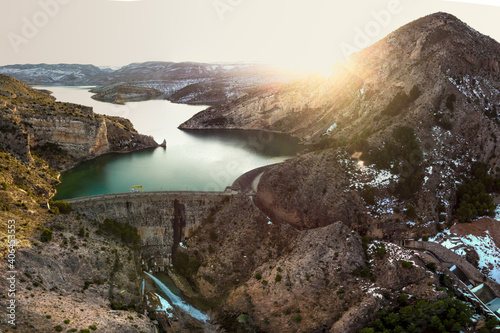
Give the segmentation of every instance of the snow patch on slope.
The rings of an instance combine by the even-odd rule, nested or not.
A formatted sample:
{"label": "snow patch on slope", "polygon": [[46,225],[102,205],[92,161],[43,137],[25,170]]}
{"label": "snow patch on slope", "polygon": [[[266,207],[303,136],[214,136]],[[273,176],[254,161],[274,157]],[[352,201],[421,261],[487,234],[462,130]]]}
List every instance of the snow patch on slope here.
{"label": "snow patch on slope", "polygon": [[461,236],[454,234],[447,230],[439,234],[436,237],[429,239],[429,241],[438,243],[447,248],[462,256],[466,255],[465,249],[469,246],[474,248],[479,257],[479,261],[478,266],[481,271],[500,284],[500,250],[495,243],[488,231],[487,230],[485,236],[477,236],[473,235]]}

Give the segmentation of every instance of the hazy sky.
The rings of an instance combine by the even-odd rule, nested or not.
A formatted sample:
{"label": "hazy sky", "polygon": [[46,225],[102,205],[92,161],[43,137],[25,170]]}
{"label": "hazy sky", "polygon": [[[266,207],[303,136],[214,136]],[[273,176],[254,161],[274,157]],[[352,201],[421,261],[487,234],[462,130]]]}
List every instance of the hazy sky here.
{"label": "hazy sky", "polygon": [[397,28],[417,18],[439,11],[451,12],[477,30],[500,41],[500,27],[497,22],[500,15],[500,1],[490,0],[451,1],[439,0],[354,0],[350,1],[320,0],[152,0],[130,1],[88,0],[0,0],[2,5],[0,13],[0,65],[27,63],[76,63],[119,66],[134,62],[142,62],[151,60],[172,61],[221,62],[265,62],[303,69],[321,69],[339,60],[345,55],[380,39]]}

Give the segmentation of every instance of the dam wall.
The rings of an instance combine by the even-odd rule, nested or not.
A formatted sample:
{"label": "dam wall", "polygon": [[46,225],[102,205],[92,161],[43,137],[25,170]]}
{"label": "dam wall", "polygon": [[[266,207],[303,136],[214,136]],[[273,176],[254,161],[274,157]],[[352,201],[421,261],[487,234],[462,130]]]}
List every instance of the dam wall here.
{"label": "dam wall", "polygon": [[128,223],[137,228],[141,239],[142,256],[147,262],[148,269],[161,270],[171,263],[172,255],[181,242],[207,218],[215,209],[228,200],[235,192],[152,192],[126,193],[102,195],[66,200],[74,210],[101,223],[107,218],[124,223]]}

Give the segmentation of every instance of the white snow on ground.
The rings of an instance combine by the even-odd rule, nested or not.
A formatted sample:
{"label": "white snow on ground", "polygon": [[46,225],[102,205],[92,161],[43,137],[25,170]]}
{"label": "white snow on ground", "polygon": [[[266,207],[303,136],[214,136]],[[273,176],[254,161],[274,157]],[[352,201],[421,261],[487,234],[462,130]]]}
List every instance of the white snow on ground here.
{"label": "white snow on ground", "polygon": [[499,204],[496,208],[495,213],[495,220],[500,221],[500,206]]}
{"label": "white snow on ground", "polygon": [[480,270],[487,274],[491,278],[500,284],[500,250],[496,245],[487,230],[485,236],[480,236],[468,235],[463,237],[452,234],[448,229],[442,233],[438,234],[436,237],[429,239],[429,241],[438,243],[447,248],[462,256],[466,256],[465,246],[469,246],[473,247],[479,256],[479,261],[478,265]]}
{"label": "white snow on ground", "polygon": [[334,131],[337,127],[337,123],[335,123],[329,127],[326,133],[327,134],[329,134]]}
{"label": "white snow on ground", "polygon": [[369,209],[368,215],[375,215],[394,214],[394,209],[397,205],[397,198],[393,197],[389,197],[391,198],[385,198],[377,201],[376,205],[366,207]]}
{"label": "white snow on ground", "polygon": [[[348,172],[352,182],[350,189],[362,190],[370,187],[377,188],[387,187],[393,182],[397,182],[400,176],[392,174],[389,170],[378,170],[369,166],[364,166],[363,162],[359,161],[355,164],[354,160],[347,160],[353,167],[352,171]],[[376,204],[367,206],[368,214],[375,215],[394,214],[394,210],[398,205],[397,198],[393,197],[377,199]]]}
{"label": "white snow on ground", "polygon": [[[393,243],[386,242],[374,241],[374,244],[370,244],[368,248],[368,253],[373,256],[375,255],[375,249],[378,244],[383,244],[386,250],[388,261],[393,265],[395,265],[395,262],[404,261],[412,262],[415,265],[417,265],[413,259],[413,255],[410,250],[405,249]],[[374,261],[372,259],[370,262]]]}
{"label": "white snow on ground", "polygon": [[367,291],[367,293],[377,298],[382,299],[383,297],[383,295],[377,292],[378,290],[378,288],[376,287],[372,287],[374,288],[369,288]]}
{"label": "white snow on ground", "polygon": [[397,175],[393,175],[390,171],[386,170],[381,170],[379,171],[375,170],[374,176],[374,180],[372,181],[367,183],[367,185],[376,187],[377,186],[387,186],[392,180],[396,181],[399,177]]}
{"label": "white snow on ground", "polygon": [[490,235],[488,231],[486,231],[486,237],[473,236],[471,235],[461,238],[465,245],[469,245],[474,247],[480,258],[479,263],[479,267],[483,270],[488,270],[491,278],[500,283],[500,249],[496,245]]}
{"label": "white snow on ground", "polygon": [[389,170],[378,170],[374,168],[369,166],[365,166],[360,161],[355,167],[355,172],[351,173],[350,175],[353,180],[351,187],[359,190],[365,188],[366,186],[375,187],[384,187],[389,185],[391,181],[396,182],[400,176],[392,174]]}
{"label": "white snow on ground", "polygon": [[472,99],[477,99],[481,105],[480,110],[486,109],[487,110],[492,110],[494,106],[490,101],[499,96],[500,95],[500,91],[492,85],[490,81],[486,78],[479,76],[470,77],[472,76],[467,75],[461,79],[457,80],[451,77],[448,78],[451,83],[465,96]]}

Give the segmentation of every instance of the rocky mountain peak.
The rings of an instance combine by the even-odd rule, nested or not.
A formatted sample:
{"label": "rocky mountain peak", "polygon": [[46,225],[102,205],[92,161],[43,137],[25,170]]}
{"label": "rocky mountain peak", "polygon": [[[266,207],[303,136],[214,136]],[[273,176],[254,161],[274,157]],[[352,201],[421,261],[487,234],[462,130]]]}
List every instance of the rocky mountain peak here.
{"label": "rocky mountain peak", "polygon": [[373,65],[382,62],[386,66],[394,65],[419,66],[434,66],[443,70],[450,70],[457,73],[463,73],[471,70],[471,66],[476,70],[499,72],[500,46],[495,40],[478,32],[451,14],[439,12],[416,20],[398,29],[376,44],[353,56],[349,60],[357,64]]}
{"label": "rocky mountain peak", "polygon": [[[351,56],[336,68],[335,74],[328,78],[311,78],[259,93],[247,95],[225,105],[210,108],[196,115],[180,127],[188,129],[219,128],[261,129],[288,133],[311,145],[310,152],[262,176],[257,200],[264,209],[278,205],[282,220],[306,228],[328,224],[334,221],[358,221],[360,225],[370,225],[372,236],[414,235],[415,230],[409,230],[405,223],[409,220],[403,213],[408,206],[418,207],[418,212],[411,218],[433,227],[435,221],[454,219],[457,186],[468,176],[474,161],[484,162],[492,171],[500,166],[499,124],[500,90],[499,63],[500,45],[495,40],[481,34],[450,14],[436,13],[407,24],[365,50]],[[296,183],[280,187],[281,175],[287,179],[298,179]],[[298,204],[302,200],[319,204],[312,210]],[[367,202],[358,195],[360,191],[374,191]],[[376,225],[380,221],[387,221],[381,229]],[[333,167],[333,161],[341,159],[342,163]],[[356,166],[358,161],[368,169]],[[332,184],[325,183],[325,179],[331,179]],[[365,210],[371,214],[357,214]]]}

